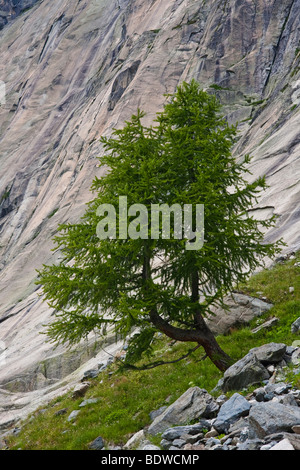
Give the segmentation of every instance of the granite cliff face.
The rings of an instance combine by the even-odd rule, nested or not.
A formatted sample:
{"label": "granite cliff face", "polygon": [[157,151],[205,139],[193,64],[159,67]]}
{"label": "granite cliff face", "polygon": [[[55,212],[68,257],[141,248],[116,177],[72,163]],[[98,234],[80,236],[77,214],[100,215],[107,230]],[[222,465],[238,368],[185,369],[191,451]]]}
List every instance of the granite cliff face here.
{"label": "granite cliff face", "polygon": [[[102,153],[99,137],[110,133],[113,127],[121,126],[139,107],[146,111],[150,122],[165,100],[164,93],[173,93],[180,81],[194,78],[219,97],[230,122],[239,122],[240,138],[235,149],[237,159],[249,152],[253,157],[251,167],[253,178],[266,173],[269,187],[253,211],[260,217],[274,213],[279,215],[277,227],[267,234],[267,238],[273,240],[283,236],[290,251],[300,247],[300,107],[300,0],[208,0],[204,1],[180,0],[59,0],[28,1],[0,0],[0,80],[6,84],[6,100],[0,104],[0,337],[3,352],[0,367],[0,386],[5,394],[18,393],[25,394],[37,389],[49,393],[49,386],[58,387],[61,380],[94,354],[84,347],[70,357],[63,348],[55,350],[40,333],[45,323],[51,321],[51,311],[38,295],[40,289],[35,285],[36,271],[44,263],[55,262],[60,253],[51,252],[53,236],[59,223],[78,220],[91,196],[89,189],[94,176],[99,173],[97,157]],[[57,362],[63,365],[54,369]]]}
{"label": "granite cliff face", "polygon": [[21,13],[29,9],[40,0],[0,0],[0,30],[10,21],[12,20]]}

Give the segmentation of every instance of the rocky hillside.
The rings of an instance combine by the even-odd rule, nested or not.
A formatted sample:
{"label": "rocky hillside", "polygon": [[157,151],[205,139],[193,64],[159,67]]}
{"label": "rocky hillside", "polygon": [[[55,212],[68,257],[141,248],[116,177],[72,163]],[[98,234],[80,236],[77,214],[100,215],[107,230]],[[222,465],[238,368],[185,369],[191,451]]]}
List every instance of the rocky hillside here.
{"label": "rocky hillside", "polygon": [[300,151],[299,115],[300,93],[300,0],[217,0],[150,0],[86,0],[53,0],[29,1],[0,0],[0,79],[6,85],[6,100],[0,107],[0,154],[1,164],[0,187],[0,345],[3,351],[0,366],[0,386],[4,394],[13,393],[13,399],[24,400],[24,394],[53,386],[93,356],[94,350],[83,345],[73,354],[62,348],[54,349],[40,333],[45,323],[51,321],[51,312],[39,296],[39,288],[35,285],[36,271],[44,263],[56,262],[60,254],[51,252],[53,236],[59,223],[78,220],[91,196],[89,189],[94,176],[99,172],[97,165],[102,153],[99,136],[110,134],[112,128],[120,126],[140,107],[146,111],[150,122],[165,100],[164,94],[174,92],[179,82],[194,78],[220,98],[229,122],[239,122],[240,138],[235,149],[236,158],[241,158],[246,152],[254,156],[250,167],[254,176],[266,174],[269,187],[253,211],[260,217],[274,213],[279,215],[277,227],[266,236],[273,241],[283,235],[289,252],[300,247],[300,213],[299,209],[300,175],[299,155]]}

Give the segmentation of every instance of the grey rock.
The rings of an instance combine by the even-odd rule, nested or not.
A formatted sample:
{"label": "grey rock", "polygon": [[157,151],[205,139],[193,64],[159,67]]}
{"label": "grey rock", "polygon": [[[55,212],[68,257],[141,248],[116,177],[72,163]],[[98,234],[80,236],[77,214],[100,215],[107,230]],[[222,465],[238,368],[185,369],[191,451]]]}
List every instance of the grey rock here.
{"label": "grey rock", "polygon": [[300,317],[298,317],[297,320],[294,321],[291,326],[291,332],[294,334],[299,332],[300,330]]}
{"label": "grey rock", "polygon": [[78,398],[83,397],[89,388],[90,387],[90,383],[88,382],[84,382],[80,384],[79,384],[74,387],[72,396],[74,399]]}
{"label": "grey rock", "polygon": [[[183,434],[179,437],[182,439],[188,444],[193,444],[200,440],[204,438],[204,433],[200,433],[195,435],[185,434]],[[206,433],[205,437],[207,437],[207,434],[209,433]]]}
{"label": "grey rock", "polygon": [[[1,206],[1,319],[11,308],[11,315],[1,326],[1,339],[9,342],[7,366],[1,368],[1,380],[10,381],[22,372],[27,374],[42,358],[53,356],[53,346],[45,344],[44,335],[40,335],[40,325],[51,321],[52,310],[38,302],[29,307],[37,268],[49,260],[51,241],[50,233],[54,233],[58,224],[67,221],[76,222],[82,214],[84,203],[91,199],[90,183],[97,168],[97,156],[101,157],[102,149],[98,141],[99,128],[107,136],[113,127],[121,125],[140,105],[150,118],[165,102],[164,92],[173,92],[181,77],[196,77],[206,88],[213,82],[225,87],[216,93],[225,105],[225,112],[231,122],[252,118],[241,126],[240,138],[235,148],[237,159],[248,153],[254,156],[250,165],[255,177],[267,173],[269,186],[263,194],[262,208],[258,206],[255,214],[279,213],[279,223],[268,234],[268,240],[274,240],[284,236],[290,251],[299,245],[300,217],[297,196],[299,181],[297,158],[300,150],[298,108],[291,113],[291,105],[298,105],[299,83],[295,51],[299,44],[299,0],[245,2],[230,0],[224,3],[224,8],[218,8],[218,2],[207,0],[199,9],[199,2],[184,2],[177,8],[174,1],[165,0],[150,8],[148,2],[129,1],[112,2],[79,2],[75,13],[73,2],[61,0],[58,11],[50,0],[38,2],[33,10],[15,19],[1,31],[1,78],[10,90],[7,105],[0,108],[2,170],[0,199],[5,188],[12,188],[7,206]],[[13,416],[24,417],[45,396],[32,394],[30,405],[14,412]],[[267,97],[263,107],[251,106],[245,100],[250,96],[256,98]],[[128,80],[128,71],[137,60],[141,62],[132,81]],[[107,112],[108,100],[114,98],[115,112]],[[1,412],[1,423],[6,422],[13,413]],[[1,11],[4,3],[16,4],[15,0],[1,0]],[[24,304],[14,306],[18,298],[24,298]],[[55,217],[47,217],[53,210],[59,206]],[[160,33],[149,32],[150,28],[161,28]],[[14,114],[8,111],[19,103]],[[32,238],[38,228],[39,235]],[[59,378],[67,377],[70,371]]]}
{"label": "grey rock", "polygon": [[160,445],[163,449],[168,450],[169,450],[172,444],[172,441],[170,441],[166,439],[162,439],[160,442]]}
{"label": "grey rock", "polygon": [[172,445],[177,446],[175,447],[181,448],[186,444],[185,440],[181,439],[174,439],[172,443]]}
{"label": "grey rock", "polygon": [[215,437],[219,434],[217,430],[213,427],[212,428],[212,429],[206,433],[205,437],[208,439],[208,438]]}
{"label": "grey rock", "polygon": [[85,371],[83,375],[83,380],[85,380],[91,378],[95,378],[99,375],[100,371],[97,369],[92,369]]}
{"label": "grey rock", "polygon": [[216,419],[213,423],[213,427],[220,433],[227,432],[231,424],[238,420],[239,418],[248,414],[251,406],[246,398],[236,392],[229,400],[222,405],[220,410]]}
{"label": "grey rock", "polygon": [[269,320],[265,322],[259,326],[253,329],[252,332],[254,334],[255,334],[262,330],[268,330],[270,329],[278,323],[279,319],[275,317],[274,317]]}
{"label": "grey rock", "polygon": [[180,425],[190,421],[202,418],[209,418],[216,414],[219,408],[214,399],[207,391],[198,387],[193,387],[189,389],[172,404],[160,415],[153,420],[148,429],[149,434],[155,435],[162,432],[173,425]]}
{"label": "grey rock", "polygon": [[210,450],[216,451],[223,450],[227,450],[227,448],[222,445],[219,442],[218,444],[212,447],[211,448]]}
{"label": "grey rock", "polygon": [[300,424],[300,408],[293,407],[270,401],[271,402],[259,403],[251,407],[249,414],[249,423],[252,429],[259,438],[263,438],[269,434],[272,434],[281,431],[290,431],[293,426]]}
{"label": "grey rock", "polygon": [[223,308],[217,308],[213,309],[213,316],[208,316],[207,321],[208,325],[215,335],[220,334],[225,334],[229,332],[231,328],[240,326],[246,324],[254,318],[263,314],[271,309],[274,305],[259,299],[243,294],[237,293],[233,293],[233,295],[227,298],[225,302],[228,307],[228,311],[225,312]]}
{"label": "grey rock", "polygon": [[141,449],[144,451],[149,450],[153,451],[158,450],[160,451],[161,450],[160,447],[157,446],[152,444],[147,444]]}
{"label": "grey rock", "polygon": [[179,438],[184,434],[192,435],[192,436],[196,435],[200,433],[204,430],[210,429],[211,427],[210,423],[206,420],[202,420],[198,423],[193,425],[179,426],[172,427],[165,430],[162,434],[162,439],[165,439],[169,441],[173,441],[175,439]]}
{"label": "grey rock", "polygon": [[99,436],[88,445],[89,449],[94,450],[102,450],[104,448],[105,444],[103,438],[100,436]]}
{"label": "grey rock", "polygon": [[73,410],[70,414],[68,418],[68,420],[69,422],[74,421],[80,412],[80,410]]}
{"label": "grey rock", "polygon": [[135,449],[141,446],[148,444],[148,442],[146,438],[144,430],[143,429],[139,431],[131,436],[124,446],[124,449],[128,450],[133,449]]}
{"label": "grey rock", "polygon": [[283,383],[281,382],[279,383],[268,383],[264,388],[265,392],[267,393],[271,393],[279,395],[282,394],[286,393],[291,389],[291,385],[287,383]]}
{"label": "grey rock", "polygon": [[286,345],[282,343],[274,343],[272,342],[256,348],[254,348],[249,351],[250,353],[254,353],[259,361],[263,364],[270,363],[277,363],[281,361],[286,351]]}
{"label": "grey rock", "polygon": [[217,439],[213,437],[209,438],[208,438],[205,444],[206,449],[207,448],[211,448],[217,445],[220,445],[220,441]]}
{"label": "grey rock", "polygon": [[98,402],[99,400],[95,398],[90,398],[92,399],[87,399],[80,403],[79,407],[84,407],[90,404],[94,404]]}
{"label": "grey rock", "polygon": [[246,417],[242,417],[237,420],[237,421],[230,425],[228,432],[228,435],[230,435],[230,437],[235,437],[239,436],[240,440],[245,440],[250,437],[250,432],[249,427],[248,416]]}
{"label": "grey rock", "polygon": [[271,447],[270,450],[274,450],[285,451],[295,450],[293,446],[288,439],[285,438],[278,443]]}
{"label": "grey rock", "polygon": [[266,393],[265,388],[261,387],[257,388],[259,389],[254,390],[253,394],[254,394],[256,401],[260,402],[264,401],[264,398]]}
{"label": "grey rock", "polygon": [[300,435],[300,425],[296,425],[292,427],[292,431],[295,433]]}
{"label": "grey rock", "polygon": [[291,394],[286,394],[279,397],[278,398],[278,402],[284,405],[292,406],[297,407],[298,407],[298,403],[294,396]]}
{"label": "grey rock", "polygon": [[247,439],[247,440],[239,445],[238,446],[238,450],[248,451],[252,451],[259,450],[260,448],[264,443],[262,440],[258,439]]}
{"label": "grey rock", "polygon": [[56,412],[55,412],[54,416],[60,416],[66,414],[68,410],[67,408],[62,408],[64,409],[61,409]]}
{"label": "grey rock", "polygon": [[223,377],[222,389],[226,392],[232,390],[240,390],[254,384],[262,382],[264,380],[269,378],[269,374],[268,370],[264,367],[253,352],[249,352],[245,357],[238,361],[226,370]]}
{"label": "grey rock", "polygon": [[291,360],[292,364],[297,365],[299,365],[300,363],[300,348],[297,348],[293,353],[291,357]]}

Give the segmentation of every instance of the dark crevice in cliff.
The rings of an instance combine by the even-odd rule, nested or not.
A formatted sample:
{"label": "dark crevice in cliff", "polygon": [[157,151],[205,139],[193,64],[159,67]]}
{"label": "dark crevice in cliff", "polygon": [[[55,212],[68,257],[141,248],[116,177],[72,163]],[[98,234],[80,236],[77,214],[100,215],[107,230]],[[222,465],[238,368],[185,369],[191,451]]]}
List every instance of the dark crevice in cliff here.
{"label": "dark crevice in cliff", "polygon": [[278,41],[274,49],[274,55],[273,60],[270,66],[270,69],[265,82],[263,90],[263,95],[268,84],[273,71],[273,67],[277,58],[277,55],[280,48],[281,42],[283,38],[286,27],[290,18],[293,7],[295,3],[295,0],[292,0],[292,2],[288,10],[287,15],[283,23],[281,31],[279,36]]}

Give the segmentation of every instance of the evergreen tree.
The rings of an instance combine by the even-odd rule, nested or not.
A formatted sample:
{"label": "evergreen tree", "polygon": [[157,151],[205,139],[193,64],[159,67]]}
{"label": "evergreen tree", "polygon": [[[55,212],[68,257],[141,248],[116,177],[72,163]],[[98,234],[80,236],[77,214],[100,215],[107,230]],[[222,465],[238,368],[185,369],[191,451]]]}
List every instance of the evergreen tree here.
{"label": "evergreen tree", "polygon": [[[87,206],[86,213],[78,224],[63,224],[54,240],[62,253],[62,260],[58,265],[46,266],[39,272],[39,280],[50,306],[55,309],[56,320],[48,326],[47,334],[54,341],[76,343],[94,329],[104,336],[109,330],[125,338],[135,331],[130,340],[126,361],[134,364],[150,346],[155,332],[160,331],[174,340],[193,343],[204,348],[206,354],[220,370],[225,371],[232,361],[220,347],[205,321],[205,316],[216,306],[224,306],[224,298],[262,264],[265,257],[272,257],[280,251],[281,241],[273,244],[264,242],[264,231],[274,224],[274,216],[267,220],[257,221],[248,212],[266,185],[264,176],[250,183],[245,180],[249,156],[240,164],[231,154],[237,135],[237,128],[229,125],[220,113],[221,107],[215,97],[201,90],[194,80],[189,84],[183,83],[158,115],[154,125],[146,127],[142,123],[144,115],[140,110],[121,129],[113,131],[112,137],[101,139],[106,152],[99,165],[108,170],[102,178],[95,178],[91,190],[97,194]],[[197,230],[199,223],[196,207],[204,207],[204,235]],[[188,223],[184,224],[183,209],[188,206],[193,208]],[[166,210],[165,217],[153,208]],[[145,214],[137,204],[143,204]]]}

